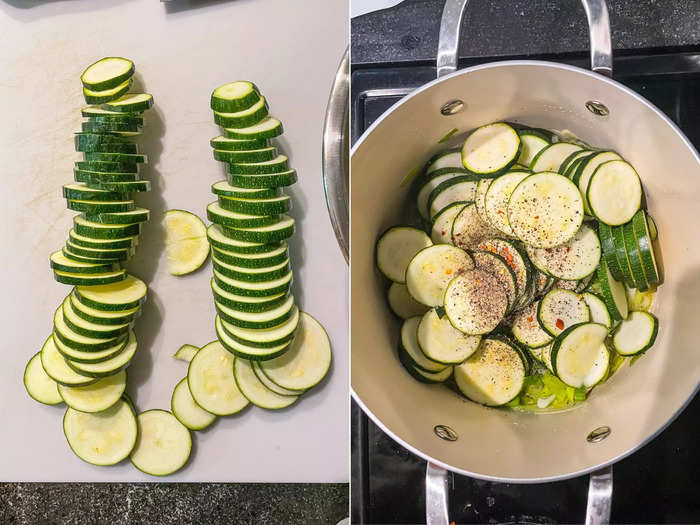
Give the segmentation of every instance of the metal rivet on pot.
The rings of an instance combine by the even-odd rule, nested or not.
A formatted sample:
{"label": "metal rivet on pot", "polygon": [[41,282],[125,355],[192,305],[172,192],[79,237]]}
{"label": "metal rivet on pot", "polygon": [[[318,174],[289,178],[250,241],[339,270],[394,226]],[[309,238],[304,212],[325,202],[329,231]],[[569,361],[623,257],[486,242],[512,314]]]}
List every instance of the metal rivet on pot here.
{"label": "metal rivet on pot", "polygon": [[438,437],[444,440],[449,441],[455,441],[459,438],[456,432],[448,426],[444,425],[436,425],[433,430]]}
{"label": "metal rivet on pot", "polygon": [[607,426],[601,426],[591,431],[586,438],[589,443],[596,443],[600,442],[608,437],[611,433],[611,428]]}
{"label": "metal rivet on pot", "polygon": [[610,112],[608,108],[601,102],[593,100],[590,100],[585,103],[586,108],[592,113],[598,116],[607,116]]}
{"label": "metal rivet on pot", "polygon": [[442,115],[447,116],[456,114],[460,112],[465,108],[465,103],[461,100],[455,99],[450,101],[449,101],[442,106],[440,111]]}

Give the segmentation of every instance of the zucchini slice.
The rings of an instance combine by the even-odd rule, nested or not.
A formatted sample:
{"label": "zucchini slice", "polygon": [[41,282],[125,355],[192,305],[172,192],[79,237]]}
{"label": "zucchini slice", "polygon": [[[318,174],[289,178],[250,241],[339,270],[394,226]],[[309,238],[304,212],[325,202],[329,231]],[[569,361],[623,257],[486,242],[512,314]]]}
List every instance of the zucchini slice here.
{"label": "zucchini slice", "polygon": [[85,160],[89,162],[105,162],[125,164],[132,164],[147,163],[147,159],[146,155],[138,154],[132,154],[117,152],[85,152]]}
{"label": "zucchini slice", "polygon": [[201,267],[206,260],[209,252],[209,243],[207,237],[207,228],[198,216],[183,210],[167,210],[164,217],[167,253],[170,274],[178,276],[189,274]]}
{"label": "zucchini slice", "polygon": [[465,205],[460,212],[455,218],[452,225],[451,235],[452,243],[460,248],[472,250],[485,240],[498,236],[502,233],[493,227],[478,214],[476,203]]}
{"label": "zucchini slice", "polygon": [[379,238],[376,245],[376,263],[378,268],[383,275],[394,282],[406,283],[406,271],[409,264],[417,253],[433,244],[431,240],[425,232],[416,228],[399,226],[386,230]]}
{"label": "zucchini slice", "polygon": [[126,372],[122,371],[114,375],[101,379],[90,385],[78,387],[74,387],[59,385],[58,390],[62,399],[66,403],[68,407],[81,412],[94,413],[105,411],[117,403],[121,399],[126,387]]}
{"label": "zucchini slice", "polygon": [[126,121],[118,122],[112,122],[98,121],[91,117],[88,121],[82,123],[81,128],[83,132],[96,133],[116,132],[134,134],[139,134],[141,126],[133,122]]}
{"label": "zucchini slice", "polygon": [[112,311],[126,310],[138,307],[145,301],[147,288],[144,282],[132,275],[128,275],[126,279],[118,283],[108,285],[87,287],[81,286],[76,287],[74,291],[78,300],[85,305],[99,310]]}
{"label": "zucchini slice", "polygon": [[211,188],[211,192],[221,197],[227,197],[239,199],[255,200],[262,199],[272,199],[281,196],[279,188],[246,188],[234,186],[223,180],[212,184]]}
{"label": "zucchini slice", "polygon": [[606,262],[602,261],[597,271],[597,276],[601,286],[602,295],[606,306],[614,321],[619,321],[627,318],[628,312],[628,306],[625,289],[624,285],[618,281],[614,279],[607,266]]}
{"label": "zucchini slice", "polygon": [[588,306],[581,296],[569,290],[556,288],[549,291],[540,301],[537,311],[537,319],[544,331],[555,337],[561,333],[567,328],[576,324],[588,322],[590,319],[590,312]]}
{"label": "zucchini slice", "polygon": [[405,284],[393,282],[388,291],[387,297],[390,308],[395,315],[402,319],[406,319],[415,316],[423,315],[428,309],[428,307],[420,303],[411,297]]}
{"label": "zucchini slice", "polygon": [[616,227],[621,229],[624,242],[625,249],[635,285],[638,290],[643,291],[647,291],[650,287],[643,269],[641,257],[634,232],[632,222]]}
{"label": "zucchini slice", "polygon": [[275,243],[264,243],[238,240],[228,236],[223,230],[221,226],[216,224],[211,224],[207,229],[207,237],[212,246],[218,248],[228,251],[244,254],[259,253],[266,252],[279,246],[279,242]]}
{"label": "zucchini slice", "polygon": [[283,134],[283,128],[282,124],[278,119],[268,116],[261,121],[250,126],[239,128],[224,128],[225,137],[236,139],[256,140],[273,138]]}
{"label": "zucchini slice", "polygon": [[215,201],[207,205],[207,217],[211,222],[226,227],[239,228],[248,228],[269,226],[279,222],[279,215],[251,215],[243,213],[238,213],[222,208],[219,202]]}
{"label": "zucchini slice", "polygon": [[258,297],[252,296],[239,295],[227,291],[218,284],[214,277],[211,281],[211,286],[215,302],[227,307],[246,312],[254,313],[263,312],[276,307],[283,303],[286,299],[287,293],[278,293],[267,296]]}
{"label": "zucchini slice", "polygon": [[61,355],[72,362],[97,363],[109,360],[113,358],[122,352],[128,342],[128,338],[123,338],[119,339],[111,346],[102,350],[97,351],[76,349],[71,345],[64,342],[54,334],[54,342]]}
{"label": "zucchini slice", "polygon": [[428,175],[436,171],[456,168],[465,169],[462,163],[461,148],[452,148],[450,149],[444,150],[437,153],[428,161],[425,174]]}
{"label": "zucchini slice", "polygon": [[126,337],[126,333],[121,333],[108,337],[93,337],[80,334],[73,330],[66,324],[63,312],[63,307],[59,306],[56,310],[54,316],[54,336],[66,345],[74,349],[87,352],[104,350],[112,347],[119,343]]}
{"label": "zucchini slice", "polygon": [[85,70],[81,76],[81,83],[88,89],[96,91],[106,90],[117,86],[130,79],[133,75],[135,70],[134,63],[130,60],[120,57],[105,57],[89,65]]}
{"label": "zucchini slice", "polygon": [[252,150],[266,147],[270,144],[267,139],[254,139],[250,140],[242,139],[233,139],[222,136],[218,136],[210,140],[211,147],[216,150],[235,151]]}
{"label": "zucchini slice", "polygon": [[261,99],[258,88],[251,82],[247,81],[237,81],[228,83],[216,88],[211,95],[210,107],[215,111],[230,112],[241,111],[251,107]]}
{"label": "zucchini slice", "polygon": [[494,179],[488,178],[483,178],[478,181],[474,200],[479,217],[485,222],[487,221],[485,206],[485,197],[488,190]]}
{"label": "zucchini slice", "polygon": [[461,332],[454,327],[445,315],[441,319],[434,308],[425,313],[418,324],[417,335],[418,345],[427,358],[433,361],[444,364],[456,364],[460,363],[472,355],[477,349],[481,340],[481,336],[468,335]]}
{"label": "zucchini slice", "polygon": [[504,258],[514,272],[516,277],[519,299],[515,307],[516,309],[525,305],[525,300],[529,297],[531,288],[535,286],[533,269],[525,253],[515,241],[508,241],[503,239],[491,238],[479,243],[477,246],[479,250],[486,251],[497,254]]}
{"label": "zucchini slice", "polygon": [[234,360],[234,374],[238,387],[246,398],[254,405],[265,409],[276,410],[288,407],[298,400],[298,396],[281,395],[267,388],[263,382],[256,375],[251,361],[236,357]]}
{"label": "zucchini slice", "polygon": [[120,336],[129,332],[131,323],[127,323],[108,325],[97,323],[93,323],[82,318],[76,313],[71,305],[70,295],[64,299],[61,307],[65,325],[77,334],[92,338],[102,339]]}
{"label": "zucchini slice", "polygon": [[88,176],[86,183],[95,188],[121,194],[126,193],[150,191],[151,186],[149,181],[144,180],[134,181],[106,181],[94,178]]}
{"label": "zucchini slice", "polygon": [[148,221],[150,214],[150,210],[144,208],[136,207],[134,209],[124,212],[102,212],[94,214],[85,214],[85,218],[89,221],[112,225],[112,224],[123,225],[129,225]]}
{"label": "zucchini slice", "polygon": [[565,142],[557,142],[540,150],[534,157],[530,166],[533,173],[543,172],[559,172],[563,163],[570,155],[583,149],[581,145]]}
{"label": "zucchini slice", "polygon": [[214,159],[226,163],[255,162],[263,162],[272,160],[278,155],[277,148],[273,146],[263,147],[265,148],[239,151],[219,150],[213,149],[213,155]]}
{"label": "zucchini slice", "polygon": [[288,157],[284,155],[280,154],[271,160],[260,162],[243,162],[229,163],[228,168],[228,172],[231,174],[254,175],[261,175],[277,173],[283,171],[288,170]]}
{"label": "zucchini slice", "polygon": [[246,345],[258,348],[270,348],[279,346],[292,341],[296,334],[300,318],[300,312],[298,307],[294,306],[292,313],[286,320],[279,324],[270,328],[260,329],[244,328],[230,324],[217,316],[225,333],[235,340]]}
{"label": "zucchini slice", "polygon": [[437,213],[433,218],[433,223],[431,229],[431,240],[436,244],[452,244],[452,226],[456,217],[462,210],[467,203],[465,202],[456,202],[448,205]]}
{"label": "zucchini slice", "polygon": [[291,317],[294,312],[294,308],[295,304],[293,295],[288,295],[285,301],[273,308],[262,312],[248,312],[234,309],[219,303],[215,301],[215,306],[218,313],[222,320],[232,325],[244,328],[261,329],[271,328],[279,325]]}
{"label": "zucchini slice", "polygon": [[76,168],[74,171],[74,180],[77,182],[84,183],[89,185],[104,182],[132,182],[140,180],[140,177],[138,173],[121,173],[117,172],[113,173],[107,172],[102,172],[86,170],[81,170]]}
{"label": "zucchini slice", "polygon": [[226,350],[237,357],[249,360],[257,361],[261,361],[273,359],[282,355],[289,350],[290,341],[284,339],[277,345],[266,347],[253,346],[233,338],[224,326],[224,321],[217,315],[215,322],[215,327],[219,341]]}
{"label": "zucchini slice", "polygon": [[287,243],[283,241],[280,245],[269,251],[255,254],[243,254],[222,249],[215,247],[212,248],[212,252],[218,260],[224,263],[249,268],[259,268],[267,266],[273,266],[287,260],[289,256]]}
{"label": "zucchini slice", "polygon": [[280,387],[291,390],[306,390],[315,386],[321,382],[330,368],[332,357],[331,343],[327,333],[323,327],[316,319],[306,312],[301,312],[297,334],[288,351],[277,358],[260,362],[260,368],[269,379]]}
{"label": "zucchini slice", "polygon": [[500,406],[509,402],[518,396],[523,387],[528,369],[526,357],[513,343],[501,338],[493,337],[485,337],[482,341],[477,351],[469,359],[454,367],[454,375],[457,386],[462,394],[474,402],[489,406]]}
{"label": "zucchini slice", "polygon": [[242,241],[266,244],[278,243],[292,236],[295,229],[295,219],[287,215],[282,214],[278,221],[272,224],[262,226],[239,228],[228,226],[222,226],[222,231],[230,238]]}
{"label": "zucchini slice", "polygon": [[91,188],[84,184],[65,184],[62,188],[63,197],[67,199],[102,201],[118,201],[122,200],[121,196],[117,193],[107,191],[99,189]]}
{"label": "zucchini slice", "polygon": [[623,280],[623,273],[617,259],[613,236],[613,232],[611,227],[603,223],[598,223],[598,234],[601,246],[602,254],[602,258],[604,258],[613,276],[618,280]]}
{"label": "zucchini slice", "polygon": [[446,314],[451,324],[457,329],[465,334],[478,335],[489,333],[501,322],[508,308],[508,299],[505,291],[498,279],[488,272],[477,269],[457,272],[456,277],[450,281],[444,293],[444,306]]}
{"label": "zucchini slice", "polygon": [[72,246],[100,250],[124,249],[129,250],[134,250],[138,243],[138,236],[132,236],[120,238],[106,239],[96,239],[89,236],[79,235],[73,228],[69,232],[69,240]]}
{"label": "zucchini slice", "polygon": [[657,264],[652,241],[656,238],[652,234],[653,219],[642,210],[639,210],[632,219],[632,227],[641,259],[642,267],[647,281],[650,286],[657,286],[661,281],[661,275]]}
{"label": "zucchini slice", "polygon": [[422,370],[429,372],[440,372],[448,368],[445,364],[434,361],[426,356],[419,346],[417,333],[419,325],[422,319],[420,315],[405,320],[402,325],[400,335],[400,349],[398,353],[405,352],[411,364]]}
{"label": "zucchini slice", "polygon": [[576,166],[578,166],[578,164],[582,158],[591,155],[591,151],[586,149],[582,149],[584,150],[576,151],[569,155],[562,163],[558,171],[561,174],[571,179],[570,174],[572,169]]}
{"label": "zucchini slice", "polygon": [[[511,327],[512,333],[516,340],[531,349],[537,349],[546,346],[552,342],[553,338],[550,334],[543,330],[538,321],[538,317],[539,301],[536,301],[519,310]],[[541,361],[541,353],[538,353],[537,359]]]}
{"label": "zucchini slice", "polygon": [[45,371],[41,362],[41,352],[37,352],[29,361],[25,368],[23,379],[24,384],[28,394],[35,400],[43,404],[50,405],[55,405],[60,404],[63,400],[60,395],[58,389],[58,385]]}
{"label": "zucchini slice", "polygon": [[292,390],[279,386],[270,379],[265,374],[262,369],[261,361],[250,361],[254,372],[258,379],[264,384],[266,388],[282,396],[293,396],[298,397],[306,391],[304,390]]}
{"label": "zucchini slice", "polygon": [[192,446],[192,440],[189,430],[170,412],[159,409],[153,409],[141,413],[137,416],[138,434],[136,443],[130,455],[131,463],[141,471],[154,476],[165,476],[174,473],[183,467],[189,458]]}
{"label": "zucchini slice", "polygon": [[200,349],[190,363],[187,376],[187,384],[195,402],[205,410],[216,415],[223,416],[235,414],[247,406],[249,402],[240,391],[236,383],[233,370],[234,356],[225,349],[219,341],[213,341]]}
{"label": "zucchini slice", "polygon": [[521,139],[515,130],[506,123],[493,123],[478,128],[471,133],[464,142],[462,149],[462,164],[470,172],[486,176],[494,176],[504,172],[519,159],[521,147]]}
{"label": "zucchini slice", "polygon": [[228,182],[232,185],[249,189],[276,189],[280,187],[290,186],[297,182],[297,174],[295,169],[289,169],[284,171],[275,172],[267,174],[228,174]]}
{"label": "zucchini slice", "polygon": [[171,410],[174,416],[186,427],[191,430],[202,430],[210,426],[216,420],[217,416],[205,410],[197,404],[192,396],[187,383],[187,378],[183,378],[175,387],[171,399]]}
{"label": "zucchini slice", "polygon": [[153,98],[151,94],[143,93],[131,93],[103,103],[103,108],[107,110],[122,113],[136,113],[145,111],[151,108],[153,104]]}
{"label": "zucchini slice", "polygon": [[613,160],[600,164],[591,177],[586,192],[587,200],[592,212],[598,220],[612,226],[620,225],[630,221],[641,205],[642,193],[642,187],[638,174],[631,165],[622,160]]}
{"label": "zucchini slice", "polygon": [[98,413],[87,413],[78,411],[72,408],[66,410],[63,420],[63,430],[69,445],[73,452],[82,460],[94,465],[104,466],[117,464],[129,456],[136,443],[138,434],[137,421],[130,403],[122,399],[106,410]]}
{"label": "zucchini slice", "polygon": [[555,278],[567,280],[579,280],[595,273],[601,259],[601,248],[599,239],[594,229],[586,224],[583,224],[573,238],[566,242],[551,248],[537,248],[527,247],[527,253],[531,261],[539,270]]}
{"label": "zucchini slice", "polygon": [[467,176],[468,172],[462,168],[443,168],[426,174],[425,178],[417,193],[417,207],[420,214],[425,220],[429,220],[430,216],[429,205],[429,198],[440,185],[457,178]]}
{"label": "zucchini slice", "polygon": [[199,347],[189,344],[184,344],[172,355],[176,359],[184,361],[189,363],[197,352],[199,351]]}
{"label": "zucchini slice", "polygon": [[470,174],[451,178],[443,182],[433,189],[428,198],[427,204],[429,211],[429,215],[432,221],[439,212],[454,203],[461,202],[474,202],[475,198],[476,190],[479,178]]}
{"label": "zucchini slice", "polygon": [[550,145],[549,141],[538,133],[527,129],[519,130],[517,131],[521,141],[521,150],[517,162],[520,164],[529,168],[535,156],[543,149]]}
{"label": "zucchini slice", "polygon": [[67,199],[67,208],[71,210],[85,213],[87,215],[107,213],[114,213],[125,212],[133,210],[135,206],[134,200],[105,201],[87,200]]}
{"label": "zucchini slice", "polygon": [[50,255],[50,265],[52,269],[71,274],[103,274],[119,270],[113,263],[90,263],[78,261],[68,258],[60,249]]}
{"label": "zucchini slice", "polygon": [[56,345],[52,334],[46,340],[40,352],[42,366],[46,373],[50,377],[59,384],[70,386],[83,386],[95,382],[95,378],[79,373],[72,369],[68,364],[65,358],[59,351]]}
{"label": "zucchini slice", "polygon": [[528,172],[516,171],[511,171],[501,175],[494,179],[488,189],[484,199],[485,212],[488,223],[495,228],[507,236],[512,237],[514,233],[509,223],[509,201],[514,190],[520,183],[524,179],[530,175]]}
{"label": "zucchini slice", "polygon": [[410,295],[419,302],[428,306],[442,306],[446,288],[452,279],[464,271],[470,270],[474,267],[474,263],[470,255],[460,248],[444,244],[438,244],[423,249],[417,252],[410,261],[406,269],[406,282]]}
{"label": "zucchini slice", "polygon": [[624,237],[624,230],[620,227],[612,227],[611,229],[613,240],[613,244],[615,251],[615,255],[622,273],[622,280],[631,287],[636,287],[636,286],[625,244]]}
{"label": "zucchini slice", "polygon": [[269,108],[264,96],[260,96],[258,100],[248,108],[239,111],[231,112],[226,112],[214,111],[214,119],[215,123],[223,127],[234,128],[240,128],[256,124],[269,115]]}
{"label": "zucchini slice", "polygon": [[280,195],[268,199],[258,198],[246,198],[219,196],[218,201],[222,209],[235,213],[253,215],[261,215],[266,216],[283,214],[289,211],[291,207],[291,198],[287,195]]}
{"label": "zucchini slice", "polygon": [[[524,178],[512,192],[503,212],[515,235],[528,245],[539,248],[552,248],[568,241],[578,232],[583,220],[583,204],[581,195],[575,185],[568,178],[553,172],[539,172]],[[487,196],[487,214],[489,213],[488,204],[489,189]]]}
{"label": "zucchini slice", "polygon": [[444,383],[453,375],[453,366],[449,366],[439,372],[428,372],[413,364],[408,355],[403,349],[399,349],[399,360],[407,371],[417,380],[424,383],[433,384]]}
{"label": "zucchini slice", "polygon": [[138,344],[134,333],[130,330],[128,340],[123,350],[108,360],[97,362],[83,362],[66,359],[67,364],[73,369],[81,374],[92,377],[101,378],[109,376],[117,373],[129,366],[134,355],[138,347]]}
{"label": "zucchini slice", "polygon": [[507,311],[513,310],[519,298],[519,292],[517,282],[517,278],[514,271],[504,258],[498,254],[489,251],[475,250],[471,254],[475,264],[475,268],[486,271],[495,277],[503,287],[508,301],[508,306]]}
{"label": "zucchini slice", "polygon": [[216,283],[224,290],[230,293],[240,295],[252,297],[268,297],[280,294],[284,294],[288,292],[292,279],[293,273],[291,270],[284,276],[278,279],[268,281],[256,282],[243,281],[231,278],[224,275],[214,268],[214,278]]}
{"label": "zucchini slice", "polygon": [[588,306],[590,313],[590,321],[596,323],[606,326],[608,329],[612,328],[612,319],[603,299],[602,299],[597,295],[590,292],[583,292],[582,297]]}
{"label": "zucchini slice", "polygon": [[555,373],[565,384],[574,388],[589,388],[594,386],[605,378],[609,369],[610,354],[604,342],[608,334],[608,330],[606,326],[600,324],[587,322],[571,326],[559,335],[555,340],[552,346],[550,357]]}
{"label": "zucchini slice", "polygon": [[658,330],[658,319],[653,315],[647,312],[641,311],[634,311],[629,313],[628,317],[622,321],[616,329],[613,336],[613,345],[618,354],[625,356],[631,356],[643,353],[653,345],[657,336]]}
{"label": "zucchini slice", "polygon": [[584,211],[587,214],[591,214],[590,206],[587,200],[587,190],[589,182],[593,174],[600,165],[606,162],[614,160],[622,160],[618,154],[612,151],[597,152],[588,156],[579,163],[576,174],[576,183],[583,197]]}
{"label": "zucchini slice", "polygon": [[110,311],[96,309],[82,303],[76,294],[73,291],[69,296],[72,310],[79,316],[89,322],[107,325],[118,325],[134,321],[141,311],[140,306],[129,309]]}
{"label": "zucchini slice", "polygon": [[102,90],[93,90],[83,86],[83,93],[86,103],[91,104],[104,104],[119,98],[127,92],[131,88],[133,81],[130,77],[127,80],[111,88]]}

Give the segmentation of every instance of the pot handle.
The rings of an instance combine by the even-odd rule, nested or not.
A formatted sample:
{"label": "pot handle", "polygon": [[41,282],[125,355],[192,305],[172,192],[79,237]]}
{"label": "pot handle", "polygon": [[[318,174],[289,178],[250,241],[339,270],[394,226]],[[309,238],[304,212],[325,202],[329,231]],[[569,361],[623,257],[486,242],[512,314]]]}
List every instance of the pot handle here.
{"label": "pot handle", "polygon": [[[426,470],[425,489],[425,501],[426,525],[446,525],[450,523],[448,511],[448,471],[443,468],[428,462]],[[591,473],[589,480],[589,487],[585,521],[585,525],[609,525],[610,521],[613,486],[612,465]]]}
{"label": "pot handle", "polygon": [[[608,77],[612,77],[612,51],[609,16],[605,0],[581,0],[587,16],[591,49],[591,67],[593,71]],[[440,78],[457,70],[458,56],[460,37],[460,29],[464,12],[469,0],[446,0],[443,10],[440,28],[437,58],[437,77]]]}

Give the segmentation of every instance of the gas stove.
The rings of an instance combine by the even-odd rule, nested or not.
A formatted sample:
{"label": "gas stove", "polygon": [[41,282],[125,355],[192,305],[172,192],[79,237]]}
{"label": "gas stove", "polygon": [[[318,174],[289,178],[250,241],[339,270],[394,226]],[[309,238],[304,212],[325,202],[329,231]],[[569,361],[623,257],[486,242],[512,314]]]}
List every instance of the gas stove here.
{"label": "gas stove", "polygon": [[[696,396],[677,419],[652,442],[613,466],[612,523],[699,523],[700,453],[697,443],[697,430],[700,419],[700,396]],[[400,446],[378,428],[353,401],[351,410],[352,448],[352,522],[360,524],[402,524],[425,523],[425,484],[426,462]],[[527,485],[486,482],[450,473],[448,479],[449,519],[456,523],[581,523],[585,518],[589,479],[588,475],[555,483]],[[696,148],[700,149],[700,49],[683,52],[640,53],[614,57],[614,78],[644,96],[664,112],[680,127]],[[424,63],[401,62],[401,64],[375,64],[351,69],[352,143],[356,141],[375,120],[408,93],[436,77],[435,66]],[[534,58],[570,64],[585,68],[589,65],[585,55],[557,56],[506,57],[510,59]],[[481,58],[460,61],[460,68],[497,59]]]}

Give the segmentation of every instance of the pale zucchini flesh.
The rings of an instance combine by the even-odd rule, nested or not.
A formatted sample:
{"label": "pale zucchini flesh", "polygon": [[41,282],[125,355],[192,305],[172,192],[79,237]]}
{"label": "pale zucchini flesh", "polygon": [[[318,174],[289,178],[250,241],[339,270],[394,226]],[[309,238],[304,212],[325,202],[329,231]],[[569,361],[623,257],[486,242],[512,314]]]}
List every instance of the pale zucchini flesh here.
{"label": "pale zucchini flesh", "polygon": [[417,331],[417,336],[419,347],[428,358],[434,361],[445,364],[456,364],[460,363],[472,355],[477,349],[481,340],[480,336],[467,335],[456,329],[444,314],[441,319],[435,309],[431,309],[422,316]]}
{"label": "pale zucchini flesh", "polygon": [[172,474],[182,468],[189,458],[192,446],[192,440],[189,430],[170,412],[158,409],[153,409],[141,413],[137,416],[138,432],[137,440],[133,450],[130,455],[130,460],[136,468],[148,474],[156,476],[164,476]]}
{"label": "pale zucchini flesh", "polygon": [[217,416],[208,412],[198,405],[192,396],[187,383],[187,378],[183,378],[175,387],[171,399],[171,410],[174,416],[186,427],[191,430],[202,430],[208,427],[216,420]]}
{"label": "pale zucchini flesh", "polygon": [[117,403],[121,399],[126,387],[126,372],[122,371],[114,375],[103,378],[90,385],[78,387],[72,387],[61,385],[58,386],[58,390],[62,399],[69,407],[81,412],[94,413],[106,410]]}
{"label": "pale zucchini flesh", "polygon": [[508,299],[505,291],[496,277],[486,271],[477,269],[460,272],[448,285],[444,294],[444,308],[451,324],[458,330],[466,334],[479,335],[490,333],[501,322],[508,308]]}
{"label": "pale zucchini flesh", "polygon": [[406,270],[406,282],[410,295],[419,302],[427,306],[441,306],[443,302],[443,296],[450,281],[461,272],[472,269],[474,264],[470,256],[462,249],[444,244],[439,244],[422,249],[412,258]]}
{"label": "pale zucchini flesh", "polygon": [[178,276],[189,274],[201,267],[207,259],[209,252],[209,242],[207,238],[207,228],[198,216],[183,210],[168,210],[165,214],[164,219],[166,238],[166,247],[170,274]]}
{"label": "pale zucchini flesh", "polygon": [[396,283],[392,283],[387,294],[388,302],[392,312],[402,319],[406,319],[415,316],[424,314],[428,309],[428,307],[420,303],[411,297],[406,284]]}
{"label": "pale zucchini flesh", "polygon": [[267,388],[254,372],[253,366],[253,362],[237,357],[234,359],[234,373],[238,387],[246,398],[253,404],[264,409],[275,410],[285,408],[296,402],[298,396],[281,395]]}
{"label": "pale zucchini flesh", "polygon": [[425,232],[411,227],[395,227],[386,231],[377,241],[376,254],[376,263],[378,268],[386,277],[394,282],[406,283],[406,271],[410,262],[419,251],[434,244]]}
{"label": "pale zucchini flesh", "polygon": [[30,359],[25,368],[23,381],[28,394],[35,400],[43,404],[54,405],[61,403],[63,401],[58,390],[58,384],[47,374],[42,365],[41,360],[41,353],[38,352]]}

